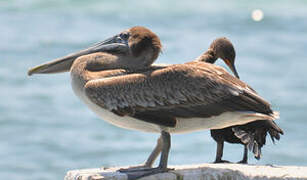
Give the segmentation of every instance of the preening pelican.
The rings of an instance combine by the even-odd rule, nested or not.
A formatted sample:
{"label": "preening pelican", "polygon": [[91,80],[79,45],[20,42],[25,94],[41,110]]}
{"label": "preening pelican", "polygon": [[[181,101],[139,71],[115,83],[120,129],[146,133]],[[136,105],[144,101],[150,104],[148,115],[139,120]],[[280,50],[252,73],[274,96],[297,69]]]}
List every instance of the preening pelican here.
{"label": "preening pelican", "polygon": [[[212,137],[217,143],[217,147],[215,163],[230,162],[222,159],[223,153],[224,141],[230,143],[235,143],[244,145],[244,149],[243,158],[239,163],[248,163],[248,148],[254,153],[254,157],[259,160],[261,156],[261,149],[266,142],[267,132],[269,134],[273,142],[280,139],[280,134],[283,134],[283,130],[272,120],[258,120],[243,125],[239,125],[227,127],[222,129],[212,129],[210,132]],[[232,43],[227,38],[223,37],[214,40],[211,44],[208,50],[199,57],[198,60],[201,61],[214,64],[218,58],[218,57],[221,52],[225,52],[225,56],[230,57],[224,63],[228,64],[236,77],[239,78],[239,76],[234,66],[235,62],[235,57],[236,53]]]}
{"label": "preening pelican", "polygon": [[[185,133],[208,129],[219,129],[231,126],[244,124],[258,120],[273,120],[278,117],[278,113],[272,110],[269,103],[253,91],[248,85],[231,75],[224,69],[215,65],[197,60],[183,64],[163,65],[153,65],[161,50],[161,42],[156,34],[144,27],[136,26],[122,32],[87,49],[66,56],[30,69],[28,74],[67,72],[70,71],[73,89],[76,95],[92,110],[104,120],[119,127],[134,130],[157,133],[161,135],[155,148],[144,165],[148,169],[140,169],[144,172],[134,178],[167,171],[168,156],[171,144],[170,134],[177,133]],[[235,71],[234,65],[230,64],[227,52],[221,52],[218,56],[223,59],[230,68]],[[157,168],[151,168],[153,161],[161,153],[160,163]]]}

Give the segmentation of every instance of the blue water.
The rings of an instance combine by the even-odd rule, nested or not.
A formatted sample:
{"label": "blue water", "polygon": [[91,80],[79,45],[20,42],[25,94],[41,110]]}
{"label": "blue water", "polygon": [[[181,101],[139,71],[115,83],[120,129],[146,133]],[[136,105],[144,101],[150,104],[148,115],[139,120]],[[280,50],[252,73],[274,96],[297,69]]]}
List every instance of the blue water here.
{"label": "blue water", "polygon": [[[84,105],[72,92],[69,74],[45,75],[26,77],[28,68],[81,49],[135,25],[146,26],[159,35],[163,44],[163,53],[156,62],[161,63],[181,63],[194,59],[207,49],[212,40],[220,36],[227,36],[234,43],[237,53],[236,64],[241,78],[272,103],[273,107],[281,113],[281,118],[276,122],[285,130],[285,134],[274,146],[269,139],[263,150],[263,158],[258,162],[250,155],[249,162],[255,164],[302,165],[307,165],[307,143],[306,138],[307,118],[306,114],[307,106],[307,82],[305,73],[307,69],[307,1],[302,0],[256,1],[205,1],[201,0],[180,2],[175,0],[140,1],[132,0],[127,1],[73,0],[56,1],[52,0],[0,0],[0,173],[1,179],[16,179],[47,180],[62,179],[67,171],[73,169],[137,164],[144,161],[154,146],[158,135],[125,130],[113,126],[101,120]],[[212,162],[215,156],[215,143],[210,137],[208,131],[173,136],[169,163],[173,165]],[[243,148],[239,145],[226,145],[224,158],[233,161],[241,160]],[[264,13],[264,19],[257,23],[251,19],[251,12],[255,9],[261,9]],[[224,66],[222,62],[217,63]]]}

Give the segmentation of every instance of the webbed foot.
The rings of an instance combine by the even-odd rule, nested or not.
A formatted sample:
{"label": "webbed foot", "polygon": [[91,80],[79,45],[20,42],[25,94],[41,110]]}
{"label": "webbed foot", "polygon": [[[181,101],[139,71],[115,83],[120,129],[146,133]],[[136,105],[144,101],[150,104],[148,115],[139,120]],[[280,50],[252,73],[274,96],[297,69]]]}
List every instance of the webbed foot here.
{"label": "webbed foot", "polygon": [[128,172],[124,172],[127,174],[128,178],[128,180],[134,180],[144,177],[156,174],[167,172],[171,170],[172,170],[174,169],[166,168],[162,168],[158,167],[156,168],[146,168],[133,171]]}
{"label": "webbed foot", "polygon": [[232,163],[230,161],[224,160],[217,160],[212,163]]}
{"label": "webbed foot", "polygon": [[124,173],[129,172],[133,172],[140,171],[148,169],[152,169],[153,168],[144,164],[139,164],[141,165],[131,166],[127,168],[122,168],[117,171]]}
{"label": "webbed foot", "polygon": [[248,164],[247,160],[242,160],[236,163],[243,164]]}

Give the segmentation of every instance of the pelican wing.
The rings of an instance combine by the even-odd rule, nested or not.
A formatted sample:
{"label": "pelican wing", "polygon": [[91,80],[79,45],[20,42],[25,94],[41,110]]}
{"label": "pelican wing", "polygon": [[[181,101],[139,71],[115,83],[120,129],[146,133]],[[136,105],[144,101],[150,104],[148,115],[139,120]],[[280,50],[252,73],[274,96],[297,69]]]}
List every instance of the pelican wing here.
{"label": "pelican wing", "polygon": [[211,64],[200,62],[191,63],[168,66],[160,69],[153,69],[142,72],[92,80],[86,83],[85,88],[86,95],[92,102],[121,116],[131,116],[144,121],[170,127],[176,126],[176,118],[179,117],[187,118],[192,117],[208,117],[218,115],[227,111],[252,111],[271,115],[272,111],[268,103],[250,89],[248,85],[226,72],[223,68]]}

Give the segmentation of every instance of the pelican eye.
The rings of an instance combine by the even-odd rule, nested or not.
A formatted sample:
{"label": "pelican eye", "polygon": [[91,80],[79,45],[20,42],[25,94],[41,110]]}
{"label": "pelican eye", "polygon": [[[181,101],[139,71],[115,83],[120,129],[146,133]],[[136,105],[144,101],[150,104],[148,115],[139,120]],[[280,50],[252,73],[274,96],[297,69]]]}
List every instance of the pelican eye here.
{"label": "pelican eye", "polygon": [[127,33],[121,33],[120,36],[123,40],[128,40],[129,36],[129,34]]}

